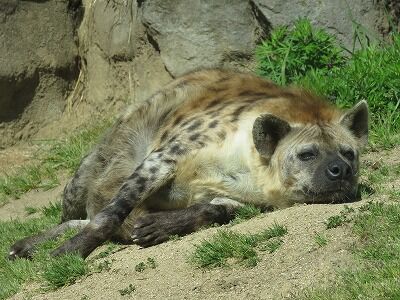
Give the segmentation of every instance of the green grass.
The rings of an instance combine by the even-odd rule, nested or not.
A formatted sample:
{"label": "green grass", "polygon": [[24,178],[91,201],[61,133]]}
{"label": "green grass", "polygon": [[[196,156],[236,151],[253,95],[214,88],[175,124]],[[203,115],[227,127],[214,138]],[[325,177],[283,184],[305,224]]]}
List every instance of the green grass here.
{"label": "green grass", "polygon": [[363,99],[367,100],[371,114],[371,124],[370,145],[374,148],[390,148],[400,143],[400,33],[394,34],[392,43],[386,43],[365,45],[359,50],[353,53],[348,57],[344,57],[339,49],[344,48],[338,43],[333,36],[320,29],[312,28],[307,20],[299,20],[291,30],[286,27],[274,29],[269,40],[264,41],[256,50],[256,56],[258,64],[258,74],[271,79],[280,84],[293,84],[302,86],[330,100],[343,108],[348,108]]}
{"label": "green grass", "polygon": [[146,262],[139,262],[135,267],[135,271],[138,272],[142,272],[147,269],[149,268],[151,269],[155,269],[157,266],[157,264],[154,258],[148,257]]}
{"label": "green grass", "polygon": [[23,194],[31,190],[38,189],[50,189],[58,185],[60,172],[67,171],[71,173],[75,171],[83,157],[97,140],[100,134],[111,124],[107,121],[85,129],[74,135],[65,139],[53,142],[49,149],[44,149],[37,154],[37,157],[32,164],[19,168],[6,176],[0,177],[0,206],[5,203],[11,198],[19,198]]}
{"label": "green grass", "polygon": [[243,234],[228,230],[220,230],[209,240],[204,240],[201,244],[197,245],[195,250],[190,259],[196,266],[209,268],[226,266],[229,260],[233,260],[247,266],[255,266],[259,260],[257,251],[257,247],[262,248],[259,250],[265,250],[275,248],[272,252],[279,248],[279,245],[267,246],[271,239],[284,236],[287,232],[286,227],[276,224],[271,227],[258,234]]}
{"label": "green grass", "polygon": [[43,278],[51,289],[55,289],[75,282],[77,278],[79,278],[87,274],[89,270],[84,259],[77,255],[71,254],[67,254],[59,258],[53,258],[48,261],[46,265],[42,274]]}
{"label": "green grass", "polygon": [[369,202],[360,209],[354,217],[353,231],[359,238],[359,243],[353,250],[356,257],[355,265],[351,268],[340,272],[337,280],[325,287],[315,287],[294,297],[297,299],[321,300],[364,299],[400,299],[400,204],[396,203],[392,204],[387,204],[378,202]]}
{"label": "green grass", "polygon": [[129,284],[128,287],[127,287],[123,289],[118,290],[121,296],[128,296],[132,294],[136,289],[134,285],[133,284]]}
{"label": "green grass", "polygon": [[262,76],[267,77],[282,85],[293,82],[304,75],[311,70],[315,69],[328,70],[333,68],[342,66],[345,61],[342,49],[337,44],[335,37],[322,29],[312,27],[310,21],[306,19],[299,19],[291,29],[286,26],[277,27],[272,32],[268,40],[264,41],[256,50],[256,55],[258,63],[258,73]]}
{"label": "green grass", "polygon": [[230,223],[233,225],[240,223],[244,221],[252,218],[257,216],[261,214],[261,210],[253,205],[249,204],[246,204],[245,206],[239,207],[235,213],[235,217]]}
{"label": "green grass", "polygon": [[321,233],[319,233],[314,236],[315,243],[319,246],[317,247],[322,247],[327,245],[328,241],[328,239]]}
{"label": "green grass", "polygon": [[35,281],[40,282],[43,288],[49,289],[54,289],[72,283],[78,278],[83,276],[88,273],[88,267],[85,261],[77,255],[70,254],[56,258],[51,258],[48,253],[59,245],[66,239],[76,234],[76,230],[69,230],[60,238],[55,241],[48,241],[39,246],[34,255],[32,260],[18,259],[11,261],[7,259],[5,254],[8,253],[10,246],[17,240],[27,236],[32,235],[58,224],[61,212],[61,207],[60,203],[53,203],[41,209],[41,215],[36,218],[23,221],[18,220],[0,221],[0,253],[4,253],[0,257],[0,299],[4,299],[16,293],[26,281]]}
{"label": "green grass", "polygon": [[36,213],[38,212],[38,208],[27,206],[25,207],[25,211],[27,215],[31,215]]}

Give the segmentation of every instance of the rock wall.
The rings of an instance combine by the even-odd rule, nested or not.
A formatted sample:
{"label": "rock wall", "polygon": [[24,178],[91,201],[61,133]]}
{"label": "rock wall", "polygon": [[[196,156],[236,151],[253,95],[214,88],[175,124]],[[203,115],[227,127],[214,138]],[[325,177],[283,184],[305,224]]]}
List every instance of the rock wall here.
{"label": "rock wall", "polygon": [[357,24],[362,24],[361,30],[368,32],[371,37],[378,36],[385,23],[382,3],[371,0],[217,0],[65,0],[61,1],[43,0],[30,1],[16,0],[0,0],[0,36],[5,38],[5,43],[0,43],[0,133],[5,132],[15,140],[38,131],[36,137],[50,137],[64,128],[69,128],[93,118],[94,114],[104,114],[121,110],[124,104],[143,100],[173,78],[191,70],[203,67],[225,67],[252,70],[254,65],[252,59],[253,51],[257,43],[268,36],[271,29],[278,25],[290,25],[300,17],[309,17],[315,25],[324,27],[336,35],[350,50],[353,46],[353,38]]}
{"label": "rock wall", "polygon": [[30,137],[37,129],[45,124],[58,119],[62,115],[65,105],[65,96],[71,88],[78,71],[77,60],[77,49],[74,37],[73,20],[69,12],[69,4],[64,1],[33,1],[1,0],[0,5],[0,122],[1,133],[0,146],[1,147],[13,141]]}

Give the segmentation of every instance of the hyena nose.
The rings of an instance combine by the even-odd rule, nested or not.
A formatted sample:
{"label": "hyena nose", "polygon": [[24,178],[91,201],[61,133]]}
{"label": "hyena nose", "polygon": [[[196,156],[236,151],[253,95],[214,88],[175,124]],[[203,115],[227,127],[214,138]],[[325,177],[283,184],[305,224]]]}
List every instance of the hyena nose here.
{"label": "hyena nose", "polygon": [[352,175],[352,168],[345,162],[341,160],[337,160],[332,162],[327,166],[326,173],[327,177],[331,180],[336,181],[334,180],[349,179]]}

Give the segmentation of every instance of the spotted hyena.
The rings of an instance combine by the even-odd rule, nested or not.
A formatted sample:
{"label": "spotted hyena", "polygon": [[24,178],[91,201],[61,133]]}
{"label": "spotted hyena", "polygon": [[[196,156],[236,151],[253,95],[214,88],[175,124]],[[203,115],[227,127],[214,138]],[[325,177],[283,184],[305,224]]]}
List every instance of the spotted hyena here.
{"label": "spotted hyena", "polygon": [[106,240],[114,240],[148,246],[163,242],[173,235],[185,235],[207,224],[228,222],[234,215],[236,209],[246,202],[262,208],[285,208],[297,203],[326,203],[354,199],[356,193],[360,151],[367,142],[368,130],[368,109],[366,101],[361,101],[348,111],[344,112],[304,90],[279,87],[271,82],[249,74],[218,70],[206,70],[192,73],[175,80],[146,101],[130,107],[83,160],[75,175],[64,189],[62,224],[44,233],[18,241],[10,249],[10,258],[29,256],[36,245],[43,240],[57,236],[68,227],[79,227],[81,231],[53,252],[54,256],[73,251],[85,257]]}

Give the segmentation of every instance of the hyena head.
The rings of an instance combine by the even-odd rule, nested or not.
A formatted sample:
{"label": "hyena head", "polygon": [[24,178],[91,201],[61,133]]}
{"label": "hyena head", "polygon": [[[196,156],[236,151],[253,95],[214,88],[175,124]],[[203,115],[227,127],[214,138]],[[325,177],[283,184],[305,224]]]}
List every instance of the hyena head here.
{"label": "hyena head", "polygon": [[332,121],[326,123],[292,126],[288,122],[269,114],[260,116],[256,120],[253,127],[253,137],[256,148],[262,157],[266,159],[273,172],[278,172],[282,196],[290,203],[327,203],[352,201],[356,199],[359,170],[359,157],[361,149],[367,144],[368,134],[368,107],[366,101],[361,101],[351,109]]}

